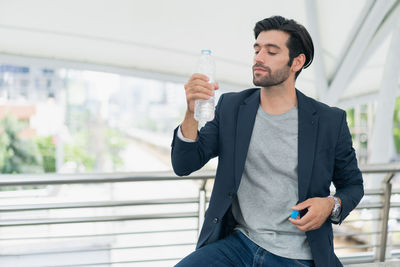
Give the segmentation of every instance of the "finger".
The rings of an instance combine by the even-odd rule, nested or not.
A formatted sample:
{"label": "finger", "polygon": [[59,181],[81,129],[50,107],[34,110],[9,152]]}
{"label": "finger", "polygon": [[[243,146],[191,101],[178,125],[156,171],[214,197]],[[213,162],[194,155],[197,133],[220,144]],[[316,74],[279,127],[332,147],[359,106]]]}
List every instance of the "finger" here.
{"label": "finger", "polygon": [[303,225],[300,221],[300,219],[297,219],[289,218],[289,221],[295,225],[296,227],[300,226],[304,226]]}
{"label": "finger", "polygon": [[210,88],[205,88],[201,86],[194,86],[196,87],[189,88],[186,92],[187,96],[189,96],[198,93],[205,94],[209,96],[213,96],[214,95],[214,91],[209,89]]}
{"label": "finger", "polygon": [[189,90],[193,90],[197,88],[204,88],[208,90],[212,96],[214,93],[214,89],[213,91],[214,85],[201,80],[196,80],[191,82],[190,82],[184,85],[186,91]]}
{"label": "finger", "polygon": [[191,94],[191,96],[187,99],[190,101],[199,99],[208,100],[211,96],[207,94],[199,93],[193,93],[195,94]]}
{"label": "finger", "polygon": [[306,224],[307,225],[300,226],[296,226],[298,229],[304,232],[317,229],[318,223],[314,222],[316,221],[312,221]]}
{"label": "finger", "polygon": [[295,219],[289,218],[290,221],[294,224],[299,226],[303,226],[307,224],[314,219],[314,217],[309,211],[307,214],[300,219]]}
{"label": "finger", "polygon": [[209,89],[212,90],[214,89],[214,84],[212,84],[202,80],[197,79],[187,84],[190,86],[188,87],[193,86],[201,86]]}
{"label": "finger", "polygon": [[303,224],[299,222],[301,220],[297,220],[289,218],[289,219],[296,227],[297,228],[302,231],[308,231],[313,230],[318,228],[318,224],[317,222],[313,220],[303,225]]}
{"label": "finger", "polygon": [[219,89],[219,84],[218,83],[214,83],[214,89],[217,90]]}
{"label": "finger", "polygon": [[292,208],[293,210],[297,210],[299,211],[307,208],[311,206],[312,204],[312,203],[311,199],[308,199],[304,201],[300,203],[299,203],[293,207]]}
{"label": "finger", "polygon": [[210,81],[209,80],[209,79],[206,75],[198,73],[195,73],[190,77],[189,82],[193,81],[197,79],[202,80],[206,82]]}
{"label": "finger", "polygon": [[318,219],[317,218],[313,220],[306,224],[302,226],[298,226],[300,227],[299,229],[303,231],[309,231],[317,229],[322,225]]}

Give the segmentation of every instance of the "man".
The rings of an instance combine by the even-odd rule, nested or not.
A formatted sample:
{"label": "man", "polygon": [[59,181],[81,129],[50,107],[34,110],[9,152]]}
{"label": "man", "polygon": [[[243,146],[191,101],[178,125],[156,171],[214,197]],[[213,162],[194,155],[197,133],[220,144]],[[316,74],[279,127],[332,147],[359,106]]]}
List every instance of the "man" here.
{"label": "man", "polygon": [[[262,87],[222,95],[216,107],[214,119],[197,132],[198,123],[193,118],[195,99],[208,99],[219,85],[209,84],[206,75],[194,74],[185,86],[188,108],[183,122],[175,131],[172,146],[172,163],[176,175],[187,175],[199,169],[212,158],[218,156],[219,161],[211,198],[196,250],[181,261],[177,266],[318,266],[326,267],[342,266],[333,249],[332,223],[341,223],[360,201],[363,195],[363,181],[357,162],[346,120],[346,113],[338,108],[333,108],[309,98],[295,88],[295,81],[301,70],[311,64],[314,52],[312,40],[307,30],[296,22],[279,16],[274,16],[258,22],[255,27],[253,79],[254,85]],[[289,218],[292,210],[300,211],[299,217]],[[331,181],[336,189],[335,196],[330,196]]]}

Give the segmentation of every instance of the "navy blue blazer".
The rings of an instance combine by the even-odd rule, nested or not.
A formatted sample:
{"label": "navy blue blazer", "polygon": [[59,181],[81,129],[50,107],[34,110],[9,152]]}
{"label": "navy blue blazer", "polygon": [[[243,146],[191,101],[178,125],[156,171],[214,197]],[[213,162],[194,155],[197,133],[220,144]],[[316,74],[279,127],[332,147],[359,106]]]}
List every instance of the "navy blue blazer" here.
{"label": "navy blue blazer", "polygon": [[[214,120],[210,121],[200,130],[197,141],[192,143],[181,141],[177,136],[175,129],[171,153],[173,169],[178,176],[185,176],[201,168],[212,158],[218,156],[218,165],[211,197],[197,246],[199,248],[226,236],[232,232],[236,224],[231,211],[231,205],[239,186],[243,171],[257,111],[260,103],[260,88],[255,88],[236,93],[227,93],[222,95],[216,107]],[[346,114],[343,110],[328,106],[304,95],[300,91],[296,90],[298,101],[298,190],[299,202],[315,197],[327,197],[330,193],[330,186],[332,181],[336,189],[336,195],[342,200],[342,210],[339,224],[343,221],[359,202],[364,194],[362,175],[358,167],[355,152],[352,146],[352,139],[346,121]],[[306,232],[307,239],[310,245],[314,261],[317,266],[330,267],[342,265],[334,253],[333,244],[332,221],[329,219],[318,229]],[[307,211],[302,211],[299,215],[303,216]]]}

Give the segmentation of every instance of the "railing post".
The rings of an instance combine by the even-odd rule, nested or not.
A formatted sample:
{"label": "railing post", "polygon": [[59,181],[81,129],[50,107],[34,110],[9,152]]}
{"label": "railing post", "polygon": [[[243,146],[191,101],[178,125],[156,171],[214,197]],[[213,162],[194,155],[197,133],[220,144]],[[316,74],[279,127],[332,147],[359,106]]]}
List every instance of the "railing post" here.
{"label": "railing post", "polygon": [[394,176],[394,173],[388,173],[383,182],[384,191],[383,208],[382,221],[381,230],[380,247],[379,252],[379,256],[378,258],[380,262],[384,262],[385,261],[387,240],[388,232],[388,222],[389,218],[390,204],[392,188],[391,180]]}
{"label": "railing post", "polygon": [[207,179],[204,179],[200,188],[199,187],[199,191],[198,216],[198,237],[200,234],[201,228],[203,224],[205,215],[206,207],[206,191],[205,187],[207,182]]}

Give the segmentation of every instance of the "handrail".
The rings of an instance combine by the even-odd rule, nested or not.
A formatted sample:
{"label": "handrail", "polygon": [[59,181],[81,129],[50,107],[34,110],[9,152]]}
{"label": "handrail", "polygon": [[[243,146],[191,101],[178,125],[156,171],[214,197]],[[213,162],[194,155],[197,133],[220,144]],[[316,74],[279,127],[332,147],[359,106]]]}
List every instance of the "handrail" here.
{"label": "handrail", "polygon": [[109,200],[103,201],[76,202],[59,203],[43,204],[16,205],[0,205],[0,212],[8,212],[31,211],[36,210],[59,209],[86,208],[113,207],[131,206],[144,205],[159,205],[180,204],[197,203],[199,199],[195,198],[177,198],[173,199],[154,199],[146,200],[124,201],[113,201]]}
{"label": "handrail", "polygon": [[191,180],[198,180],[211,179],[215,177],[215,171],[198,171],[193,173],[189,176],[178,177],[171,171],[163,172],[134,172],[112,173],[96,173],[74,174],[56,174],[58,173],[50,174],[49,173],[43,174],[4,174],[0,175],[0,186],[14,186],[39,185],[73,184],[90,183],[105,183],[128,182],[159,181]]}
{"label": "handrail", "polygon": [[381,237],[380,242],[381,246],[380,247],[379,259],[380,263],[385,261],[386,249],[388,230],[389,212],[391,205],[390,201],[392,192],[392,186],[391,182],[392,178],[396,175],[392,172],[391,172],[387,174],[382,183],[384,188],[385,193],[383,199],[384,204],[383,211],[383,216],[381,228]]}
{"label": "handrail", "polygon": [[[151,259],[135,261],[134,260],[130,261],[123,261],[103,262],[101,261],[93,263],[78,264],[58,265],[56,266],[59,267],[79,267],[96,266],[100,266],[114,264],[123,264],[142,263],[150,262],[165,261],[179,260],[182,258],[162,258],[160,259]],[[45,267],[54,267],[52,266],[42,266]]]}
{"label": "handrail", "polygon": [[24,237],[10,238],[1,238],[0,236],[0,242],[3,241],[29,240],[36,240],[59,239],[63,239],[86,238],[94,238],[111,236],[126,235],[150,234],[159,233],[183,232],[191,232],[199,230],[196,228],[173,228],[175,229],[161,230],[146,231],[124,232],[118,232],[100,233],[93,235],[88,234],[74,235],[59,235],[53,236],[55,235],[37,236]]}
{"label": "handrail", "polygon": [[371,173],[388,173],[392,172],[397,173],[395,172],[400,172],[400,163],[396,162],[392,163],[382,164],[370,164],[360,165],[359,168],[361,171],[361,172],[366,174]]}
{"label": "handrail", "polygon": [[197,218],[199,213],[193,212],[181,212],[179,213],[161,213],[155,214],[133,215],[123,215],[107,216],[85,217],[60,218],[40,219],[9,220],[0,220],[0,227],[15,226],[28,226],[37,225],[60,224],[77,223],[100,222],[123,221],[155,219],[160,219],[183,218]]}
{"label": "handrail", "polygon": [[81,248],[65,250],[59,250],[55,249],[51,251],[41,252],[17,253],[19,254],[4,254],[0,252],[0,257],[5,256],[20,256],[33,255],[48,254],[69,253],[96,251],[100,251],[119,250],[129,249],[146,248],[162,247],[179,246],[184,246],[195,245],[195,243],[170,243],[168,244],[153,245],[131,246],[124,246],[100,248],[95,247],[93,248],[89,248],[81,249]]}

